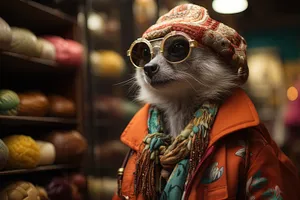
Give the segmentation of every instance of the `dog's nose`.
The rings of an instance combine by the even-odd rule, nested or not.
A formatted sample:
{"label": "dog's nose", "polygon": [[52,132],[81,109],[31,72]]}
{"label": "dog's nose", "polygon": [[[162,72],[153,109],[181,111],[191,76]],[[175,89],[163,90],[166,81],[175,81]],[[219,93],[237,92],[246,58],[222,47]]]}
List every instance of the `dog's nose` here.
{"label": "dog's nose", "polygon": [[144,71],[146,75],[150,78],[151,78],[158,72],[159,66],[157,64],[151,63],[147,63],[144,67]]}

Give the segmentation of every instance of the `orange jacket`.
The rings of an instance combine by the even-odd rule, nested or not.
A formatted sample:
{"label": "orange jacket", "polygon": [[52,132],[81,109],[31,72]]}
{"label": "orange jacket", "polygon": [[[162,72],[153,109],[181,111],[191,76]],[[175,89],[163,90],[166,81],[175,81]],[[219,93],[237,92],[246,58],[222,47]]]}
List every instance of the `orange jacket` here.
{"label": "orange jacket", "polygon": [[[220,107],[210,134],[210,142],[208,148],[191,181],[187,186],[185,199],[192,200],[197,200],[246,199],[295,200],[300,200],[300,184],[297,170],[291,161],[284,155],[271,138],[265,127],[260,123],[258,115],[253,104],[244,91],[239,89]],[[121,141],[130,147],[133,151],[126,165],[122,181],[122,198],[115,195],[113,199],[143,199],[140,194],[137,198],[134,193],[134,175],[136,163],[136,152],[139,151],[142,141],[147,134],[147,121],[149,105],[146,105],[135,115],[121,136]]]}

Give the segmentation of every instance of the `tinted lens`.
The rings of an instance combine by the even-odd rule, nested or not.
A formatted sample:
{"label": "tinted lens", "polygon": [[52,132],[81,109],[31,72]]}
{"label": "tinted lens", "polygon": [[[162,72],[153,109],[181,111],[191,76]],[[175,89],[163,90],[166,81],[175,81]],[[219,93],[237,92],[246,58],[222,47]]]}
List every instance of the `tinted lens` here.
{"label": "tinted lens", "polygon": [[177,36],[172,36],[166,39],[166,40],[164,44],[164,49],[163,54],[166,59],[171,62],[178,62],[184,60],[189,54],[190,49],[189,42],[184,36],[176,35]]}
{"label": "tinted lens", "polygon": [[140,67],[144,67],[144,65],[151,61],[151,52],[149,47],[146,43],[142,42],[139,43],[137,43],[134,45],[130,54],[132,61],[136,66]]}

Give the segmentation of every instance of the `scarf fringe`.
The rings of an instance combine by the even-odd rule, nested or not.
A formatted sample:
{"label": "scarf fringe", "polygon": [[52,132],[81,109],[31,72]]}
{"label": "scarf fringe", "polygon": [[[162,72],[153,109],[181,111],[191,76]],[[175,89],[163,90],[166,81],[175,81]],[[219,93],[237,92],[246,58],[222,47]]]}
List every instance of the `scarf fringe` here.
{"label": "scarf fringe", "polygon": [[144,150],[139,157],[139,159],[137,163],[136,172],[136,191],[135,189],[136,195],[141,194],[143,195],[146,200],[155,199],[156,199],[155,174],[156,166],[155,160],[151,160],[150,158],[150,154],[151,154],[149,150]]}
{"label": "scarf fringe", "polygon": [[[201,160],[206,149],[207,149],[209,141],[209,133],[210,129],[209,129],[203,124],[202,123],[199,127],[199,129],[198,133],[194,135],[192,143],[192,147],[190,152],[189,169],[188,175],[187,182],[189,182],[195,171],[198,164]],[[206,121],[208,126],[211,126],[212,121],[213,123],[213,118],[210,119],[208,113],[203,113],[204,116],[203,116],[202,120],[205,119],[204,121]]]}

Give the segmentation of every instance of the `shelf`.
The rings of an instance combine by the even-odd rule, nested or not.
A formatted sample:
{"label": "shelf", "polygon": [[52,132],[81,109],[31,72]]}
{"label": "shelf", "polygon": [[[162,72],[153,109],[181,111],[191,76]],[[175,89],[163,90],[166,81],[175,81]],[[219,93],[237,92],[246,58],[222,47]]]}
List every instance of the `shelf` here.
{"label": "shelf", "polygon": [[29,29],[37,34],[53,34],[59,31],[64,31],[69,29],[69,28],[77,23],[75,18],[64,13],[60,11],[29,0],[5,0],[0,2],[0,10],[1,16],[4,20],[8,22],[10,26],[24,27]]}
{"label": "shelf", "polygon": [[33,125],[31,124],[38,125],[76,125],[77,123],[76,119],[70,118],[72,119],[65,118],[47,117],[40,117],[22,116],[10,116],[0,115],[0,124],[3,125],[3,124],[8,125],[18,125],[16,126],[25,125]]}
{"label": "shelf", "polygon": [[0,176],[5,175],[9,175],[24,174],[40,172],[46,171],[61,170],[69,170],[78,168],[80,166],[70,165],[65,165],[61,164],[63,165],[56,165],[42,166],[31,169],[22,169],[10,170],[0,171]]}
{"label": "shelf", "polygon": [[1,70],[3,70],[11,72],[28,72],[33,73],[64,72],[68,72],[73,71],[75,72],[77,67],[69,66],[62,66],[53,61],[40,58],[32,57],[11,52],[8,52],[4,51],[0,53],[0,64]]}

